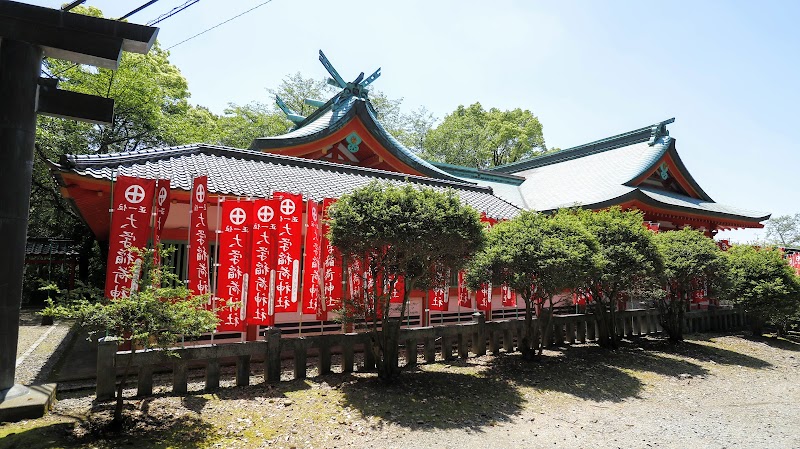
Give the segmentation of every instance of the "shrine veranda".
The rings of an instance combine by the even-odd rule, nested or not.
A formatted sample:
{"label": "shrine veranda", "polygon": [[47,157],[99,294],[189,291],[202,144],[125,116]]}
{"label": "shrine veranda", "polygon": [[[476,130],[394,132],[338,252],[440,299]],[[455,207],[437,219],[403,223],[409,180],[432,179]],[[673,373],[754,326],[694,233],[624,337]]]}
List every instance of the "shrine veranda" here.
{"label": "shrine veranda", "polygon": [[[276,99],[295,127],[286,134],[255,139],[248,150],[201,144],[98,155],[66,155],[49,165],[62,193],[100,241],[109,241],[109,272],[106,293],[111,298],[128,288],[121,276],[133,260],[125,251],[126,246],[144,246],[159,242],[177,249],[168,262],[196,293],[213,293],[214,304],[240,303],[239,315],[227,314],[218,331],[235,339],[255,339],[262,326],[280,327],[285,335],[341,332],[342,328],[324,302],[360,295],[371,281],[346,268],[324,237],[324,209],[340,197],[375,180],[394,184],[454,191],[462,202],[480,211],[487,227],[527,209],[545,212],[576,205],[593,210],[614,206],[643,211],[646,226],[656,232],[692,227],[712,237],[720,230],[762,227],[769,214],[718,204],[705,193],[683,164],[667,128],[672,119],[557,152],[485,170],[425,161],[395,139],[381,124],[369,99],[369,85],[380,76],[380,70],[346,83],[320,51],[320,59],[340,91],[328,101],[311,101],[319,108],[304,118]],[[413,291],[403,326],[412,327],[468,322],[475,311],[483,310],[488,320],[523,317],[524,303],[503,286],[496,285],[468,293],[458,273],[450,273],[450,284],[429,292]],[[559,305],[563,311],[581,311],[581,301],[565,295]],[[707,307],[708,301],[699,285],[694,308]],[[325,265],[333,258],[339,264]]]}

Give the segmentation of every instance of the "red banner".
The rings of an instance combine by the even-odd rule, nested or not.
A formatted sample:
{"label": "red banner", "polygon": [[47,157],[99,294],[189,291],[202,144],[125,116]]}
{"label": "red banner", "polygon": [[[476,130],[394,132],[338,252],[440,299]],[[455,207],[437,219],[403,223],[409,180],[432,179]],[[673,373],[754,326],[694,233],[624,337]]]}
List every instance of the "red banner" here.
{"label": "red banner", "polygon": [[800,275],[800,253],[793,253],[788,256],[788,262],[791,267],[794,268],[797,274]]}
{"label": "red banner", "polygon": [[[404,276],[397,276],[397,279],[394,283],[394,287],[392,290],[389,302],[392,303],[402,304],[405,291]],[[395,275],[388,275],[385,282],[384,291],[388,290],[389,284],[394,281]]]}
{"label": "red banner", "polygon": [[348,266],[348,279],[349,299],[355,303],[360,304],[364,297],[364,278],[365,274],[364,269],[364,263],[361,257],[354,257]]}
{"label": "red banner", "polygon": [[447,290],[448,290],[447,286],[437,286],[428,291],[428,306],[431,311],[448,311],[449,305]]}
{"label": "red banner", "polygon": [[278,202],[274,200],[266,200],[262,199],[254,201],[251,246],[251,266],[248,292],[247,321],[249,325],[257,325],[272,326],[274,322],[276,263],[276,250],[277,214]]}
{"label": "red banner", "polygon": [[167,217],[169,213],[171,205],[171,200],[170,179],[158,179],[155,185],[155,195],[156,199],[155,210],[155,227],[153,235],[154,261],[157,266],[160,262],[160,255],[158,250]]}
{"label": "red banner", "polygon": [[647,221],[649,222],[643,222],[643,225],[649,230],[655,233],[658,233],[660,229],[660,223],[656,222],[651,222]]}
{"label": "red banner", "polygon": [[317,314],[317,319],[322,320],[327,320],[329,311],[340,309],[342,304],[342,300],[343,288],[342,283],[343,279],[342,260],[341,253],[330,242],[327,237],[330,227],[327,222],[328,216],[328,209],[336,200],[326,198],[323,202],[322,210],[323,216],[321,241],[323,264],[323,294],[324,298],[323,305]]}
{"label": "red banner", "polygon": [[[192,189],[190,216],[188,269],[188,287],[194,294],[201,295],[210,293],[209,272],[209,242],[208,207],[207,176],[194,178]],[[211,305],[211,299],[208,304]]]}
{"label": "red banner", "polygon": [[506,284],[501,284],[501,298],[503,307],[517,307],[517,301],[515,292]]}
{"label": "red banner", "polygon": [[480,288],[476,292],[476,306],[477,310],[486,311],[491,311],[491,284],[482,284]]}
{"label": "red banner", "polygon": [[321,284],[322,254],[320,220],[318,203],[312,200],[307,200],[306,225],[305,252],[303,267],[303,305],[302,309],[304,314],[318,314],[322,308],[321,299],[322,301]]}
{"label": "red banner", "polygon": [[252,224],[253,201],[223,201],[221,211],[221,231],[219,239],[219,265],[217,277],[217,289],[215,301],[215,306],[220,322],[217,328],[218,332],[236,331],[240,332],[244,330],[245,326],[247,289],[249,277],[249,253],[250,247],[249,236]]}
{"label": "red banner", "polygon": [[302,207],[303,203],[302,196],[288,193],[275,193],[272,198],[277,200],[278,207],[277,214],[278,219],[277,226],[277,250],[275,308],[275,313],[286,312],[298,312],[298,298],[300,294],[300,264],[302,237]]}
{"label": "red banner", "polygon": [[458,271],[458,296],[459,306],[462,307],[471,308],[472,306],[470,295],[467,287],[465,277],[467,273],[463,270]]}
{"label": "red banner", "polygon": [[[481,284],[480,288],[476,292],[476,306],[477,310],[487,311],[491,311],[492,291],[491,284],[487,283],[485,284]],[[482,212],[480,218],[481,223],[482,223],[488,232],[498,221],[495,219],[487,217],[485,213]]]}
{"label": "red banner", "polygon": [[150,231],[151,216],[155,184],[155,180],[118,176],[114,185],[113,206],[109,239],[109,246],[105,292],[106,298],[115,299],[129,296],[131,290],[137,290],[138,274],[131,278],[131,267],[136,264],[140,264],[140,260],[130,251],[131,247],[142,248],[146,246]]}
{"label": "red banner", "polygon": [[449,308],[449,272],[436,271],[434,278],[433,287],[428,292],[428,308],[432,311],[447,311]]}

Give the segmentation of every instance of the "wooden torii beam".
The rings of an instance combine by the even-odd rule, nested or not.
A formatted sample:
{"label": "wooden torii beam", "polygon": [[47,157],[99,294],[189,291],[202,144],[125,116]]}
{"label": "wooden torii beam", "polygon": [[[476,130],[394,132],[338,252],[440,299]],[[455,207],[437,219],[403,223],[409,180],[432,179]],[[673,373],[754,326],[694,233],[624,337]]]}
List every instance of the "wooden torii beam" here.
{"label": "wooden torii beam", "polygon": [[54,81],[40,79],[41,63],[44,56],[110,69],[117,69],[123,50],[146,54],[154,43],[158,32],[157,28],[82,15],[10,1],[0,1],[0,255],[0,376],[0,402],[26,393],[25,387],[14,384],[22,285],[37,113],[97,123],[110,123],[113,117],[113,100],[58,90]]}

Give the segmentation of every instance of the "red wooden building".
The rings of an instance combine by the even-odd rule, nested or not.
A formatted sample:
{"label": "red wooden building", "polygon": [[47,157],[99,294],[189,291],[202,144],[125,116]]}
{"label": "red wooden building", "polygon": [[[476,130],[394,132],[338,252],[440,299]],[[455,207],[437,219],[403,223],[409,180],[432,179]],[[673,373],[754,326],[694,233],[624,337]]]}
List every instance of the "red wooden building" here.
{"label": "red wooden building", "polygon": [[[769,215],[714,203],[690,174],[677,153],[675,139],[666,131],[670,120],[569,149],[487,170],[433,163],[421,159],[386,132],[369,100],[367,86],[379,75],[379,71],[364,80],[363,75],[351,83],[344,82],[321,55],[321,59],[342,90],[307,117],[301,117],[281,105],[296,126],[286,134],[255,139],[248,150],[201,144],[100,155],[67,155],[50,168],[63,193],[100,241],[108,239],[110,222],[109,207],[113,181],[119,175],[170,180],[172,204],[162,240],[184,246],[188,237],[190,193],[193,176],[207,175],[210,203],[208,220],[212,231],[217,230],[219,198],[269,198],[274,191],[301,194],[306,201],[336,198],[376,179],[389,182],[455,190],[463,201],[494,219],[510,219],[521,209],[546,211],[578,205],[596,210],[614,205],[644,210],[646,219],[665,231],[690,226],[713,235],[721,229],[760,228]],[[418,293],[411,306],[412,324],[425,321],[423,292]],[[452,299],[447,313],[433,315],[433,322],[444,322],[472,312],[460,309]],[[517,307],[501,307],[499,286],[493,293],[494,317],[518,314]],[[304,326],[320,330],[313,317],[289,316],[277,317],[279,323],[307,322]],[[185,267],[181,250],[173,262],[177,267]],[[450,289],[450,298],[456,297],[455,287]]]}

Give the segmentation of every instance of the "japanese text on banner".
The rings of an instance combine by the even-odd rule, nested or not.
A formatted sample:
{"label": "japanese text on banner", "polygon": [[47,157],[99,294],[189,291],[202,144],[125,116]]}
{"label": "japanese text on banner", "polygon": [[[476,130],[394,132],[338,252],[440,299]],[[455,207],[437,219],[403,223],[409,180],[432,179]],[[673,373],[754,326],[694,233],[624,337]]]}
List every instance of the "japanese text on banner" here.
{"label": "japanese text on banner", "polygon": [[342,305],[343,283],[343,270],[341,253],[330,242],[327,237],[330,227],[327,222],[328,218],[328,208],[335,203],[335,199],[327,198],[323,200],[322,208],[323,214],[321,242],[323,263],[323,300],[321,309],[317,312],[317,319],[322,320],[327,320],[329,312],[340,309]]}
{"label": "japanese text on banner", "polygon": [[318,203],[311,200],[307,200],[305,254],[303,266],[303,314],[318,314],[322,306],[321,279],[322,263],[321,259],[322,255],[321,239],[320,218]]}
{"label": "japanese text on banner", "polygon": [[157,266],[160,262],[160,255],[158,251],[166,221],[171,207],[171,202],[170,179],[157,179],[155,187],[155,195],[156,199],[155,208],[155,215],[153,239],[153,246],[155,250],[154,255],[154,261]]}
{"label": "japanese text on banner", "polygon": [[275,312],[298,312],[300,264],[302,237],[302,207],[303,203],[302,196],[293,194],[275,192],[272,197],[278,201],[278,212],[276,249],[277,253],[275,295]]}
{"label": "japanese text on banner", "polygon": [[275,200],[255,200],[253,211],[254,218],[252,229],[250,284],[248,295],[247,318],[248,324],[270,326],[274,324],[275,303],[276,259],[277,208],[279,203]]}
{"label": "japanese text on banner", "polygon": [[115,299],[129,296],[131,290],[137,290],[138,274],[135,267],[141,265],[141,260],[129,249],[133,247],[142,248],[146,246],[150,232],[151,216],[155,186],[155,180],[118,176],[114,185],[113,206],[110,229],[105,292],[106,298]]}
{"label": "japanese text on banner", "polygon": [[209,265],[210,261],[209,254],[208,198],[207,183],[207,176],[202,176],[193,179],[190,215],[189,243],[188,278],[188,287],[194,294],[203,295],[210,293],[209,274],[210,276]]}
{"label": "japanese text on banner", "polygon": [[245,323],[248,280],[250,244],[249,240],[252,220],[253,201],[223,201],[221,211],[221,231],[219,241],[219,267],[217,277],[217,289],[215,301],[215,306],[220,322],[217,328],[218,332],[233,331],[243,331]]}

